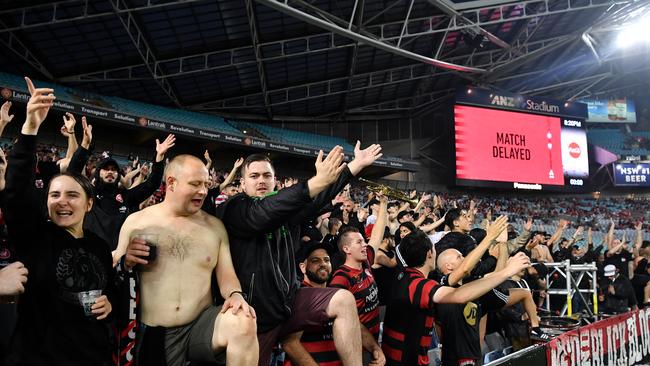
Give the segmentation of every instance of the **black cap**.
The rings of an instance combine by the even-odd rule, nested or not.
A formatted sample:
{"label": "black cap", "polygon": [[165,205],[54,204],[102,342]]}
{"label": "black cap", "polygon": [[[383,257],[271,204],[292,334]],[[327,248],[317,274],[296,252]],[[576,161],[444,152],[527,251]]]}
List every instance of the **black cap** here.
{"label": "black cap", "polygon": [[97,169],[104,169],[108,166],[115,166],[119,171],[120,167],[117,161],[109,157],[110,158],[105,158],[99,161],[96,166]]}
{"label": "black cap", "polygon": [[397,220],[399,221],[401,219],[405,216],[407,215],[411,215],[412,217],[412,215],[411,211],[400,211],[397,216]]}
{"label": "black cap", "polygon": [[333,255],[333,249],[330,245],[316,241],[310,241],[303,244],[296,255],[297,262],[302,262],[307,259],[312,252],[318,249],[322,249],[326,251],[329,256]]}
{"label": "black cap", "polygon": [[545,278],[548,273],[548,269],[545,264],[541,263],[534,263],[532,266],[537,272],[540,278]]}

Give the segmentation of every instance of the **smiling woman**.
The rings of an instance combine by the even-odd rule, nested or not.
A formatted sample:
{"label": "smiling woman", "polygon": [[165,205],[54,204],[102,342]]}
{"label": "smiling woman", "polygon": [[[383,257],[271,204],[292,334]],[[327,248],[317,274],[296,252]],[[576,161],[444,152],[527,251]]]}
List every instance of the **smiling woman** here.
{"label": "smiling woman", "polygon": [[29,271],[24,293],[18,301],[18,318],[9,356],[7,360],[9,365],[24,364],[106,365],[110,360],[109,331],[107,319],[112,310],[110,299],[114,295],[112,259],[108,244],[92,233],[83,231],[84,216],[93,206],[92,184],[83,176],[67,173],[56,176],[51,180],[47,190],[47,217],[43,217],[35,182],[36,151],[38,130],[53,103],[54,97],[52,89],[38,89],[27,79],[31,97],[27,106],[27,117],[19,137],[12,150],[8,163],[4,210],[10,239],[16,247],[18,257]]}

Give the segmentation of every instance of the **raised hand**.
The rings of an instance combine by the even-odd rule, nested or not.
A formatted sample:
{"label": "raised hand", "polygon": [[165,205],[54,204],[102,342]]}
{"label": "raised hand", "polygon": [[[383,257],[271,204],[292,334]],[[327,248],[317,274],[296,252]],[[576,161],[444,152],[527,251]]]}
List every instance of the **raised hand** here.
{"label": "raised hand", "polygon": [[319,153],[315,163],[316,171],[316,177],[318,179],[326,185],[328,185],[336,181],[336,180],[347,164],[343,163],[344,155],[342,146],[335,146],[323,160],[324,154],[322,150]]}
{"label": "raised hand", "polygon": [[354,150],[354,158],[348,166],[353,175],[357,175],[361,170],[368,166],[369,166],[382,156],[381,150],[381,146],[378,144],[373,144],[366,148],[362,150],[360,141],[357,141]]}
{"label": "raised hand", "polygon": [[529,232],[532,230],[533,224],[533,218],[529,216],[526,222],[523,227],[525,228],[523,229]]}
{"label": "raised hand", "polygon": [[9,111],[13,103],[9,101],[5,101],[0,108],[0,124],[2,127],[6,126],[9,122],[11,122],[14,117],[14,115],[13,114],[9,115]]}
{"label": "raised hand", "polygon": [[502,232],[507,229],[508,223],[508,216],[503,215],[498,217],[494,222],[490,224],[486,231],[486,238],[488,238],[492,241],[497,239]]}
{"label": "raised hand", "polygon": [[522,252],[520,252],[515,255],[509,258],[506,266],[505,270],[507,270],[510,276],[515,275],[527,268],[531,265],[530,258]]}
{"label": "raised hand", "polygon": [[237,169],[241,167],[244,161],[244,159],[245,158],[241,157],[234,162],[233,167],[233,168]]}
{"label": "raised hand", "polygon": [[204,153],[204,159],[206,160],[206,164],[205,164],[207,168],[210,168],[212,164],[212,160],[210,156],[209,151],[206,149]]}
{"label": "raised hand", "polygon": [[500,254],[500,244],[494,244],[496,245],[492,245],[488,250],[489,255],[493,257],[498,259]]}
{"label": "raised hand", "polygon": [[166,153],[169,149],[175,145],[175,137],[173,134],[169,134],[165,140],[161,143],[157,138],[156,141],[156,162],[159,162],[163,160]]}
{"label": "raised hand", "polygon": [[63,121],[64,123],[61,129],[61,133],[66,137],[74,133],[74,128],[76,124],[76,120],[73,114],[66,112],[64,116],[63,117]]}
{"label": "raised hand", "polygon": [[582,236],[583,232],[584,232],[584,228],[583,226],[579,226],[576,230],[575,234],[574,232],[574,237],[577,238],[581,236]]}
{"label": "raised hand", "polygon": [[22,129],[22,133],[28,135],[36,135],[41,125],[45,119],[56,98],[53,94],[54,90],[50,88],[36,88],[31,80],[27,77],[25,77],[28,89],[31,96],[27,104],[27,108],[26,119]]}
{"label": "raised hand", "polygon": [[93,136],[92,131],[92,125],[89,125],[85,116],[82,116],[83,137],[82,140],[81,146],[86,149],[89,149],[89,147],[92,141]]}
{"label": "raised hand", "polygon": [[558,228],[563,230],[567,228],[569,224],[569,221],[565,219],[560,219],[558,224]]}

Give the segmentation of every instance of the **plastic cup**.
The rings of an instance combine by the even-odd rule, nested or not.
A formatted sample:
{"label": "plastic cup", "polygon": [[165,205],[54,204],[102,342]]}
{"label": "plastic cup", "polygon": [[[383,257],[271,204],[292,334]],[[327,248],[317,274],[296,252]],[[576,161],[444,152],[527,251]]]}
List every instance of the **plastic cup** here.
{"label": "plastic cup", "polygon": [[102,294],[102,290],[92,290],[88,291],[78,292],[78,298],[80,302],[84,309],[85,315],[91,317],[96,315],[92,313],[92,306],[95,302]]}
{"label": "plastic cup", "polygon": [[148,245],[150,249],[149,251],[149,255],[143,259],[147,260],[150,263],[157,258],[157,252],[158,234],[144,233],[140,233],[133,236],[133,237],[143,241]]}

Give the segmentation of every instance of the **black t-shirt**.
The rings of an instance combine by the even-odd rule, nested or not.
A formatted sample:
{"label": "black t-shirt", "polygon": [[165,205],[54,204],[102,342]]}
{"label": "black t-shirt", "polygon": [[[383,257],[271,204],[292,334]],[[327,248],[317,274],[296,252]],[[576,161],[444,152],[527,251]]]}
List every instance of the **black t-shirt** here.
{"label": "black t-shirt", "polygon": [[648,261],[646,258],[642,258],[637,264],[637,266],[635,270],[635,274],[648,275]]}
{"label": "black t-shirt", "polygon": [[[441,341],[443,345],[442,352],[442,365],[458,365],[458,361],[462,359],[469,359],[478,360],[481,356],[481,351],[479,333],[479,322],[481,315],[481,307],[479,301],[460,304],[436,304],[436,321],[440,326],[442,330]],[[448,282],[448,276],[446,275],[441,278],[440,284],[445,286]]]}
{"label": "black t-shirt", "polygon": [[[391,291],[394,284],[397,279],[398,272],[397,267],[389,268],[391,267],[380,266],[382,267],[372,269],[373,274],[379,290],[379,305],[387,305],[390,299]],[[386,251],[380,248],[379,250],[391,259],[395,257],[395,252],[392,250]]]}
{"label": "black t-shirt", "polygon": [[605,258],[605,265],[611,264],[616,266],[620,274],[626,277],[629,277],[628,270],[628,263],[634,259],[631,253],[623,249],[621,252]]}

